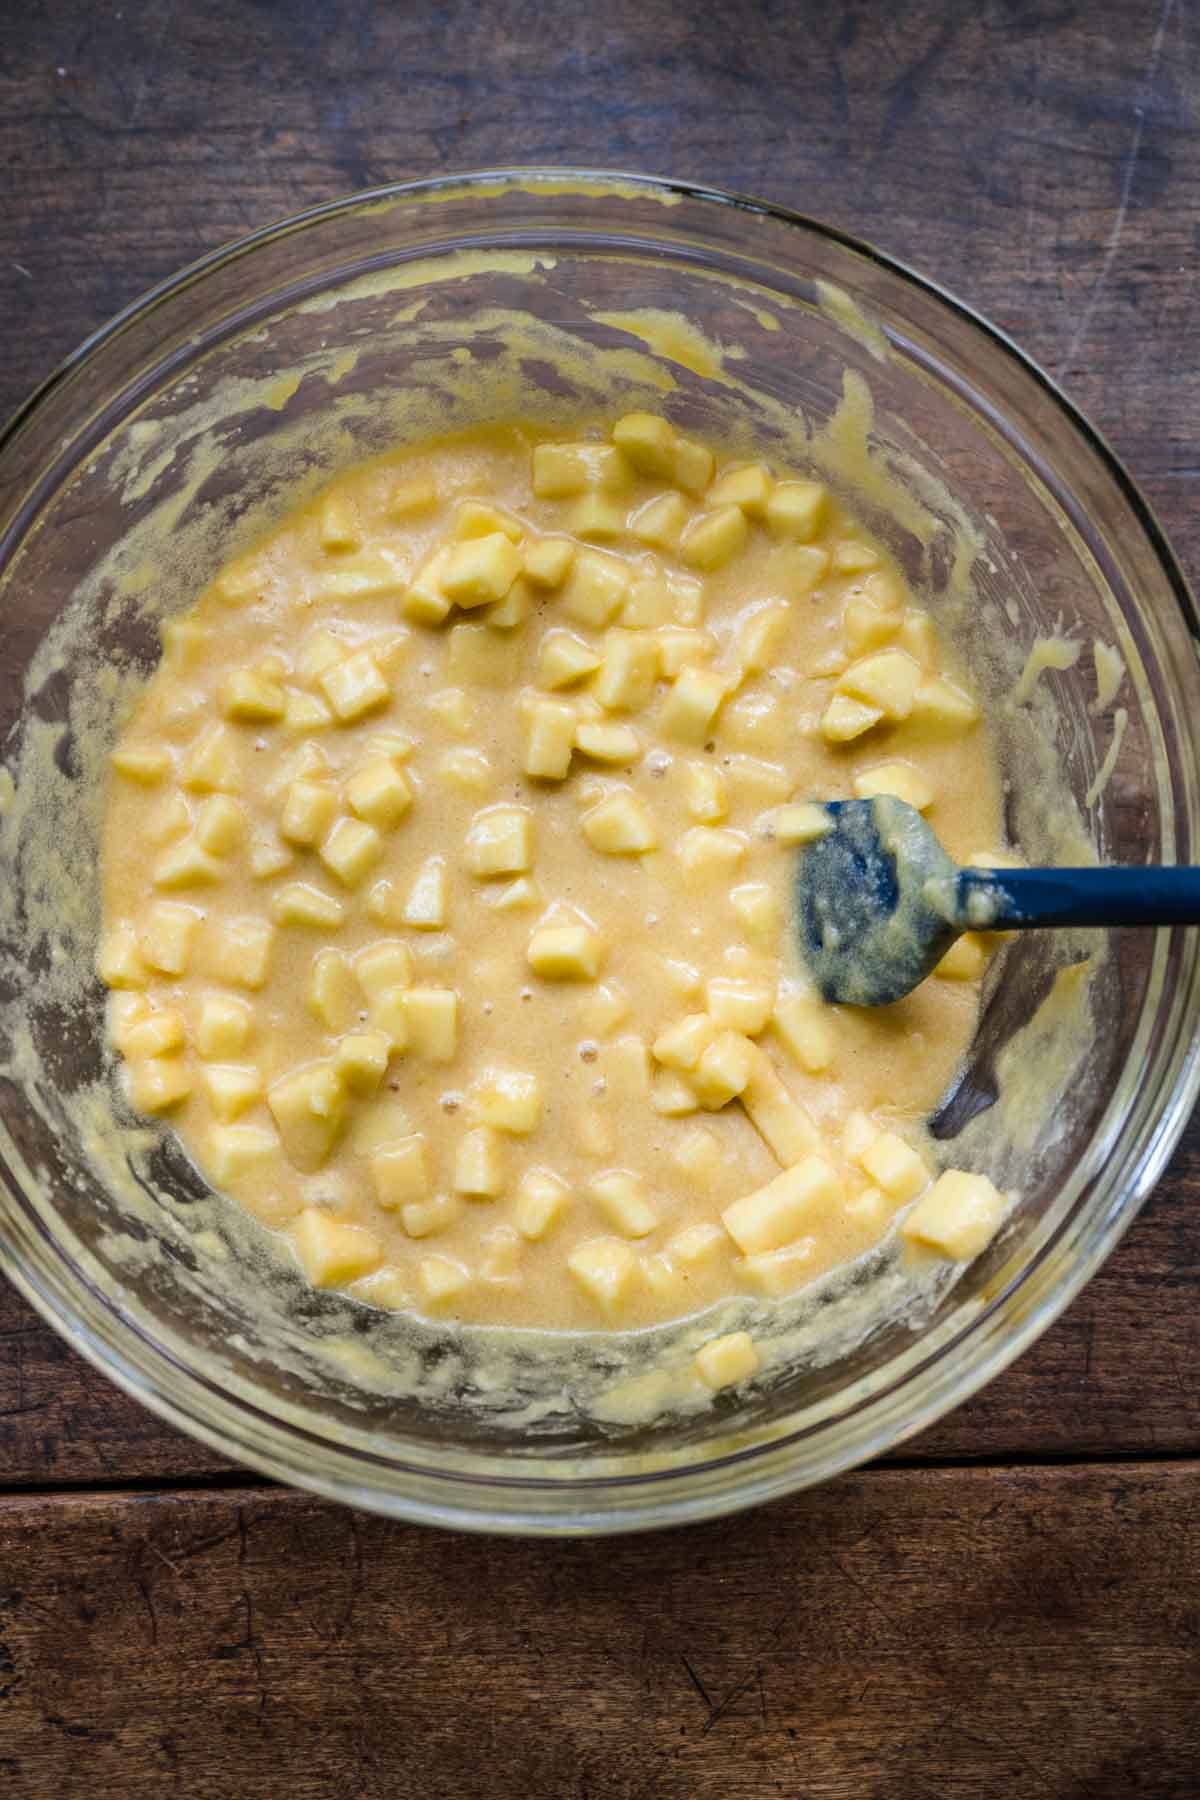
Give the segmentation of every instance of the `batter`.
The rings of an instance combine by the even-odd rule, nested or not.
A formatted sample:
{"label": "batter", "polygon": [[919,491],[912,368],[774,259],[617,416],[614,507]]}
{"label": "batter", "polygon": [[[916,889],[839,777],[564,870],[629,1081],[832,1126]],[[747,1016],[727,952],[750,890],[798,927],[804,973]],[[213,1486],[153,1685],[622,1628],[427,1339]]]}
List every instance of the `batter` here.
{"label": "batter", "polygon": [[[472,1322],[564,1329],[633,1328],[688,1314],[732,1293],[782,1296],[875,1243],[905,1206],[904,1230],[947,1256],[973,1256],[999,1223],[1003,1201],[981,1176],[933,1172],[922,1126],[971,1040],[988,942],[968,935],[909,1000],[874,1013],[822,1006],[796,960],[787,913],[791,846],[814,827],[808,801],[892,792],[924,809],[952,857],[979,862],[1000,846],[999,776],[976,702],[894,563],[819,483],[757,463],[726,464],[652,414],[634,414],[564,443],[514,425],[475,431],[352,469],[217,580],[165,633],[164,657],[115,751],[105,837],[102,975],[131,1106],[168,1117],[206,1177],[284,1239],[310,1279],[373,1305]],[[753,1373],[755,1348],[741,1332],[706,1345],[699,1374],[717,1388]]]}

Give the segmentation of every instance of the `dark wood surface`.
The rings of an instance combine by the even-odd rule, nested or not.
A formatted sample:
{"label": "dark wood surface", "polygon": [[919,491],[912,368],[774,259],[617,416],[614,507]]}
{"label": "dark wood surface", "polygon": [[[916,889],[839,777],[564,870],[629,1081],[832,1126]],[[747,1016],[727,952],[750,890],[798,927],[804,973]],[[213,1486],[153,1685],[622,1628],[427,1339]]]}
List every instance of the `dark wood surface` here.
{"label": "dark wood surface", "polygon": [[[356,1517],[248,1480],[142,1413],[58,1342],[13,1292],[0,1289],[0,1792],[43,1799],[107,1784],[122,1794],[348,1796],[813,1797],[1194,1795],[1200,1788],[1200,1569],[1195,1545],[1200,1456],[1200,1134],[1193,1124],[1152,1202],[1098,1279],[1021,1363],[886,1466],[736,1522],[637,1542],[551,1548],[448,1539]],[[0,6],[0,411],[6,412],[86,333],[153,282],[217,244],[310,203],[392,179],[501,162],[571,162],[665,172],[754,192],[838,223],[933,275],[1018,338],[1090,414],[1141,482],[1189,572],[1200,570],[1200,320],[1195,298],[1200,231],[1200,25],[1189,0],[976,0],[810,5],[728,0],[713,10],[653,0],[361,5],[345,0],[147,0],[138,5],[8,3]]]}

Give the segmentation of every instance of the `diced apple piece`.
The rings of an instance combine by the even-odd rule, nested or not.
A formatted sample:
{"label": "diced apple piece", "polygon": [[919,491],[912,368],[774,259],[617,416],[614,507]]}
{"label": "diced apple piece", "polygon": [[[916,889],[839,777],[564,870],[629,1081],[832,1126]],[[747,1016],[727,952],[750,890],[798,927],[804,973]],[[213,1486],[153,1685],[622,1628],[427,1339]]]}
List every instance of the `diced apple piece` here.
{"label": "diced apple piece", "polygon": [[906,763],[887,763],[862,772],[853,779],[856,796],[863,799],[872,799],[881,795],[893,796],[923,812],[932,804],[934,796],[932,786],[919,771]]}
{"label": "diced apple piece", "polygon": [[275,935],[274,927],[269,921],[255,914],[223,919],[218,935],[214,935],[208,954],[209,967],[217,978],[232,985],[253,990],[261,989],[266,983]]}
{"label": "diced apple piece", "polygon": [[155,887],[169,891],[216,884],[224,878],[225,871],[221,863],[201,847],[194,837],[188,837],[164,851],[154,862],[152,877]]}
{"label": "diced apple piece", "polygon": [[562,591],[561,605],[563,612],[577,623],[596,629],[608,626],[621,607],[629,584],[629,577],[625,565],[613,557],[591,549],[585,549],[578,552],[569,578]]}
{"label": "diced apple piece", "polygon": [[838,744],[851,741],[864,734],[880,722],[884,716],[882,709],[855,699],[843,693],[836,693],[830,700],[820,720],[820,732],[826,742]]}
{"label": "diced apple piece", "polygon": [[873,548],[856,540],[843,540],[836,545],[833,552],[833,563],[836,570],[843,574],[856,574],[876,567],[879,562],[879,556]]}
{"label": "diced apple piece", "polygon": [[536,1242],[544,1239],[564,1214],[570,1202],[570,1190],[565,1182],[552,1171],[536,1167],[526,1171],[518,1185],[513,1216],[517,1231],[528,1241]]}
{"label": "diced apple piece", "polygon": [[325,494],[317,505],[317,530],[321,547],[328,552],[350,551],[358,548],[362,540],[357,510],[351,497],[343,492],[333,491]]}
{"label": "diced apple piece", "polygon": [[487,890],[482,897],[497,911],[524,910],[540,905],[543,897],[537,882],[530,876],[521,876],[516,880],[494,889]]}
{"label": "diced apple piece", "polygon": [[380,833],[362,820],[345,816],[335,822],[319,848],[320,861],[348,888],[357,888],[378,862],[383,853],[384,843]]}
{"label": "diced apple piece", "polygon": [[656,849],[659,841],[654,819],[644,801],[630,789],[619,789],[609,795],[585,813],[581,822],[584,835],[595,850],[607,855],[634,855]]}
{"label": "diced apple piece", "polygon": [[196,841],[204,851],[219,857],[231,854],[241,842],[245,832],[246,816],[241,804],[226,794],[213,794],[204,800],[197,809],[194,835]]}
{"label": "diced apple piece", "polygon": [[910,609],[904,613],[898,634],[898,642],[920,665],[927,672],[933,672],[937,659],[937,642],[936,629],[930,615],[919,609]]}
{"label": "diced apple piece", "polygon": [[279,826],[280,835],[291,843],[307,848],[314,848],[327,833],[338,812],[337,793],[327,785],[307,779],[291,781],[287,789]]}
{"label": "diced apple piece", "polygon": [[657,1061],[667,1067],[688,1072],[696,1068],[702,1055],[717,1035],[717,1027],[709,1013],[696,1013],[687,1016],[658,1036],[652,1046],[652,1054]]}
{"label": "diced apple piece", "polygon": [[606,543],[617,539],[626,530],[626,509],[622,502],[604,493],[594,492],[581,495],[572,505],[566,523],[576,537],[588,543]]}
{"label": "diced apple piece", "polygon": [[604,957],[606,947],[602,938],[589,926],[583,924],[542,926],[531,936],[527,950],[527,960],[534,973],[547,980],[594,980],[598,976]]}
{"label": "diced apple piece", "polygon": [[472,1280],[469,1270],[459,1262],[442,1256],[432,1256],[422,1260],[418,1267],[418,1279],[423,1299],[428,1306],[437,1309],[450,1306],[468,1290]]}
{"label": "diced apple piece", "polygon": [[267,1091],[267,1103],[274,1119],[287,1157],[297,1167],[306,1172],[314,1171],[323,1165],[331,1153],[345,1119],[345,1095],[340,1077],[333,1063],[317,1062],[298,1069],[274,1083]]}
{"label": "diced apple piece", "polygon": [[629,466],[616,446],[579,442],[536,445],[533,452],[532,486],[535,496],[548,499],[569,498],[591,491],[619,493],[628,489],[631,479]]}
{"label": "diced apple piece", "polygon": [[454,538],[460,541],[487,537],[501,532],[514,544],[520,542],[524,534],[524,528],[520,520],[507,511],[475,499],[467,499],[460,502],[456,509],[452,529]]}
{"label": "diced apple piece", "polygon": [[914,722],[948,735],[964,732],[978,721],[979,709],[971,696],[945,678],[937,677],[922,681],[915,694],[911,715]]}
{"label": "diced apple piece", "polygon": [[696,1372],[705,1385],[714,1391],[720,1391],[748,1380],[756,1373],[760,1365],[760,1358],[750,1335],[745,1330],[727,1334],[709,1341],[694,1356],[694,1365]]}
{"label": "diced apple piece", "polygon": [[813,537],[821,524],[826,509],[827,493],[821,484],[810,481],[785,481],[777,484],[766,503],[765,514],[768,525],[778,536],[797,541],[807,541]]}
{"label": "diced apple piece", "polygon": [[764,983],[728,977],[714,977],[707,982],[706,995],[709,1014],[718,1029],[729,1029],[753,1038],[764,1029],[773,1009],[774,997],[772,990]]}
{"label": "diced apple piece", "polygon": [[410,622],[432,626],[439,624],[449,615],[452,603],[441,588],[441,577],[449,556],[449,548],[443,547],[430,557],[407,588],[400,605],[401,615]]}
{"label": "diced apple piece", "polygon": [[672,1118],[683,1117],[694,1113],[700,1108],[700,1101],[693,1086],[683,1075],[673,1070],[663,1070],[655,1075],[651,1088],[650,1103],[653,1110],[661,1116]]}
{"label": "diced apple piece", "polygon": [[759,462],[729,469],[718,478],[707,495],[708,504],[715,508],[738,506],[749,518],[762,519],[767,513],[768,506],[775,484],[768,468]]}
{"label": "diced apple piece", "polygon": [[579,681],[600,667],[601,656],[574,633],[554,628],[543,637],[538,653],[538,678],[543,686],[551,689],[567,687]]}
{"label": "diced apple piece", "polygon": [[567,1267],[587,1295],[608,1318],[617,1317],[627,1300],[637,1271],[638,1261],[636,1253],[621,1239],[605,1238],[590,1240],[578,1246],[567,1258]]}
{"label": "diced apple piece", "polygon": [[110,759],[112,767],[120,774],[140,785],[149,787],[159,784],[170,771],[172,761],[170,751],[144,746],[125,746],[114,750]]}
{"label": "diced apple piece", "polygon": [[663,704],[659,717],[660,726],[665,735],[682,742],[698,745],[704,743],[711,733],[719,710],[728,692],[726,678],[717,672],[689,664],[681,669]]}
{"label": "diced apple piece", "polygon": [[523,568],[523,556],[506,534],[498,531],[454,545],[448,552],[440,574],[441,591],[453,602],[465,609],[502,600]]}
{"label": "diced apple piece", "polygon": [[715,466],[714,454],[704,445],[692,440],[678,437],[675,450],[673,474],[675,485],[692,495],[701,495],[712,480]]}
{"label": "diced apple piece", "polygon": [[674,681],[687,667],[699,667],[710,661],[717,651],[717,641],[709,630],[676,625],[658,629],[660,675],[665,679]]}
{"label": "diced apple piece", "polygon": [[705,1187],[712,1187],[722,1167],[722,1153],[720,1141],[710,1129],[697,1126],[670,1150],[672,1163],[692,1182]]}
{"label": "diced apple piece", "polygon": [[748,527],[745,514],[739,506],[728,505],[703,514],[688,525],[682,535],[680,549],[683,560],[692,567],[712,571],[725,565],[744,548],[748,535]]}
{"label": "diced apple piece", "polygon": [[403,911],[403,923],[415,929],[435,931],[445,928],[448,914],[448,882],[444,859],[436,856],[426,860],[419,870],[411,886]]}
{"label": "diced apple piece", "polygon": [[740,1103],[754,1127],[783,1167],[790,1167],[821,1148],[820,1136],[805,1108],[789,1091],[777,1073],[769,1057],[756,1045],[751,1044],[753,1055],[750,1077],[740,1097]]}
{"label": "diced apple piece", "polygon": [[629,528],[638,541],[649,547],[669,552],[677,552],[691,513],[686,502],[679,493],[670,492],[657,496],[639,509],[629,521]]}
{"label": "diced apple piece", "polygon": [[276,892],[271,901],[272,916],[279,925],[291,925],[313,929],[338,927],[344,922],[345,908],[341,901],[309,883],[295,882],[287,884]]}
{"label": "diced apple piece", "polygon": [[613,628],[606,632],[603,663],[591,685],[590,692],[608,710],[636,711],[643,707],[651,696],[658,676],[658,645],[653,637],[642,631]]}
{"label": "diced apple piece", "polygon": [[154,1056],[125,1063],[126,1087],[130,1104],[137,1111],[150,1114],[165,1112],[190,1096],[192,1081],[184,1063],[176,1056]]}
{"label": "diced apple piece", "polygon": [[351,723],[387,702],[390,697],[390,689],[369,650],[362,648],[326,670],[318,677],[318,683],[338,720],[344,724]]}
{"label": "diced apple piece", "polygon": [[164,901],[155,903],[148,910],[138,940],[142,956],[149,967],[165,975],[180,976],[186,972],[200,918],[199,912],[179,902]]}
{"label": "diced apple piece", "polygon": [[830,561],[828,552],[813,545],[787,544],[772,551],[767,569],[772,583],[788,600],[806,599],[827,573]]}
{"label": "diced apple piece", "polygon": [[532,819],[528,809],[515,806],[496,806],[475,815],[464,841],[464,865],[471,874],[480,878],[523,873],[531,867],[533,854],[532,837]]}
{"label": "diced apple piece", "polygon": [[876,709],[889,720],[902,721],[912,712],[916,694],[922,683],[922,672],[918,664],[902,650],[884,648],[851,664],[838,683],[840,693]]}
{"label": "diced apple piece", "polygon": [[774,1022],[776,1033],[794,1060],[807,1074],[821,1074],[832,1065],[836,1044],[833,1017],[829,1008],[817,1001],[794,994],[782,1000],[775,1007]]}
{"label": "diced apple piece", "polygon": [[311,1206],[304,1209],[290,1228],[290,1236],[306,1276],[315,1288],[332,1288],[342,1286],[377,1269],[383,1261],[383,1248],[379,1239],[366,1228],[335,1217],[318,1207]]}
{"label": "diced apple piece", "polygon": [[610,1170],[593,1177],[587,1185],[588,1196],[600,1209],[609,1225],[627,1239],[645,1237],[657,1227],[658,1219],[641,1182],[636,1175],[624,1170]]}
{"label": "diced apple piece", "polygon": [[390,758],[382,757],[367,762],[352,776],[346,785],[346,798],[353,812],[361,819],[378,830],[392,830],[410,809],[413,799],[412,786],[403,771]]}
{"label": "diced apple piece", "polygon": [[538,699],[529,709],[525,722],[525,737],[522,766],[527,775],[546,780],[563,780],[569,770],[576,725],[575,709],[564,702]]}
{"label": "diced apple piece", "polygon": [[[136,997],[141,1009],[140,1015],[127,1020],[121,1029],[119,1047],[123,1055],[134,1060],[172,1054],[184,1046],[186,1039],[184,1023],[180,1014],[172,1009],[148,1010],[141,996]],[[115,1029],[112,1034],[116,1043],[118,1034]],[[130,999],[134,997],[127,995],[114,997]]]}
{"label": "diced apple piece", "polygon": [[901,1231],[906,1238],[924,1245],[953,1260],[966,1261],[978,1255],[992,1239],[1003,1220],[1006,1199],[985,1176],[951,1169],[943,1173],[902,1222]]}
{"label": "diced apple piece", "polygon": [[253,1012],[248,1003],[232,996],[208,995],[201,1003],[195,1031],[196,1048],[199,1056],[210,1059],[226,1059],[241,1054],[250,1040],[253,1028]]}
{"label": "diced apple piece", "polygon": [[616,421],[612,429],[613,441],[630,464],[641,474],[664,480],[672,479],[674,473],[677,442],[675,431],[668,421],[660,416],[643,411],[637,411],[625,415]]}
{"label": "diced apple piece", "polygon": [[377,1203],[386,1210],[396,1210],[427,1199],[429,1191],[425,1138],[418,1133],[379,1146],[369,1157],[371,1177]]}
{"label": "diced apple piece", "polygon": [[614,723],[585,722],[577,724],[575,734],[575,748],[595,761],[611,766],[629,766],[638,761],[642,754],[642,744],[635,731],[630,726]]}
{"label": "diced apple piece", "polygon": [[743,834],[721,827],[695,826],[684,832],[676,843],[676,852],[680,865],[688,874],[704,878],[719,875],[726,875],[744,859],[748,844]]}
{"label": "diced apple piece", "polygon": [[386,499],[385,510],[387,517],[394,520],[407,519],[420,512],[427,511],[437,504],[438,494],[434,482],[427,477],[414,477],[397,481],[391,488]]}
{"label": "diced apple piece", "polygon": [[352,1093],[369,1096],[377,1091],[386,1072],[392,1044],[387,1034],[378,1030],[368,1030],[345,1035],[339,1042],[335,1055],[335,1065],[346,1089]]}
{"label": "diced apple piece", "polygon": [[135,931],[129,924],[122,924],[113,928],[101,941],[97,957],[97,972],[102,982],[111,989],[137,990],[147,986],[148,975]]}
{"label": "diced apple piece", "polygon": [[[451,667],[460,679],[473,679],[482,685],[505,685],[511,681],[520,653],[518,630],[531,615],[534,602],[531,590],[525,578],[517,577],[504,599],[491,605],[484,616],[486,630],[490,633],[493,651],[501,651],[484,662],[482,647],[474,660],[474,676]],[[507,641],[497,642],[496,633],[508,634]]]}
{"label": "diced apple piece", "polygon": [[471,1105],[473,1117],[479,1124],[514,1135],[525,1135],[535,1130],[540,1122],[542,1113],[541,1083],[535,1073],[519,1070],[493,1070],[474,1085],[471,1091]]}
{"label": "diced apple piece", "polygon": [[307,1002],[310,1010],[330,1033],[339,1033],[345,1030],[355,1015],[360,1000],[347,960],[337,950],[323,949],[316,956],[311,966],[307,991]]}
{"label": "diced apple piece", "polygon": [[914,1199],[931,1181],[930,1171],[924,1161],[906,1141],[894,1132],[882,1132],[875,1137],[858,1158],[860,1165],[871,1179],[889,1198],[901,1204]]}
{"label": "diced apple piece", "polygon": [[262,1097],[262,1077],[255,1067],[221,1064],[209,1064],[202,1071],[202,1080],[215,1116],[222,1122],[232,1122]]}
{"label": "diced apple piece", "polygon": [[795,1241],[819,1212],[841,1204],[843,1186],[833,1166],[821,1156],[811,1154],[761,1188],[732,1203],[721,1215],[725,1228],[745,1256],[769,1253]]}
{"label": "diced apple piece", "polygon": [[184,787],[196,792],[238,792],[241,786],[237,746],[228,728],[214,721],[205,728],[183,757],[180,770],[180,778]]}
{"label": "diced apple piece", "polygon": [[445,728],[462,736],[466,736],[471,733],[476,723],[474,709],[463,689],[456,687],[449,687],[431,694],[426,701],[427,708],[441,723]]}
{"label": "diced apple piece", "polygon": [[431,1061],[442,1063],[452,1061],[457,1051],[459,1000],[456,990],[428,987],[415,987],[405,991],[403,1006],[408,1025],[410,1048]]}
{"label": "diced apple piece", "polygon": [[467,1131],[457,1147],[454,1160],[454,1190],[470,1199],[494,1199],[504,1191],[505,1179],[500,1141],[497,1133],[488,1127],[480,1126]]}
{"label": "diced apple piece", "polygon": [[536,587],[548,590],[559,588],[567,578],[576,554],[576,548],[570,539],[565,537],[548,536],[528,542],[524,550],[524,572],[526,580]]}
{"label": "diced apple piece", "polygon": [[744,1092],[754,1069],[754,1045],[745,1035],[732,1030],[720,1031],[703,1052],[688,1081],[705,1110],[718,1110]]}
{"label": "diced apple piece", "polygon": [[241,669],[230,672],[222,684],[219,697],[221,709],[226,718],[239,722],[273,722],[282,717],[286,707],[286,696],[282,687],[276,682],[265,678],[252,669]]}
{"label": "diced apple piece", "polygon": [[263,1127],[244,1124],[215,1125],[208,1133],[204,1170],[218,1187],[224,1188],[279,1160],[279,1140],[274,1132]]}

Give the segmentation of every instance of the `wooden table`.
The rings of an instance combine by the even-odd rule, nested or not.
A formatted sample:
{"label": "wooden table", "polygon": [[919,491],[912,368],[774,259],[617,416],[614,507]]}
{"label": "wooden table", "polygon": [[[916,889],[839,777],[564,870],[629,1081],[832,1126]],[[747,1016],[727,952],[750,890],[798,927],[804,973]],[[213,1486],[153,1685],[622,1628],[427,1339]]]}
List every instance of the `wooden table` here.
{"label": "wooden table", "polygon": [[[559,1546],[468,1540],[385,1524],[281,1491],[232,1467],[145,1416],[79,1360],[7,1289],[0,1299],[0,1794],[213,1797],[675,1800],[1178,1796],[1200,1792],[1200,1386],[1200,1135],[1193,1126],[1150,1207],[1069,1315],[995,1385],[889,1463],[748,1517],[666,1536]],[[0,13],[0,304],[5,325],[0,408],[6,411],[87,331],[186,260],[290,210],[393,178],[519,160],[658,170],[758,193],[835,222],[928,271],[1012,333],[1095,419],[1149,494],[1186,565],[1200,569],[1200,365],[1195,297],[1200,228],[1200,26],[1188,1],[924,0],[802,6],[731,0],[712,10],[655,0],[366,7],[341,0],[17,4]]]}

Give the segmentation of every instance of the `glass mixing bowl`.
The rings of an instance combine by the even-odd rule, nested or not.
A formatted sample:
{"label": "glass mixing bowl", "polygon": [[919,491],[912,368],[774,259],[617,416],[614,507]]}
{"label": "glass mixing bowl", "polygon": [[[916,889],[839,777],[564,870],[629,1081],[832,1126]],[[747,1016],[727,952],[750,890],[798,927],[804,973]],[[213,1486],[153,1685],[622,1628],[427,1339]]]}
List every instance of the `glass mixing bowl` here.
{"label": "glass mixing bowl", "polygon": [[[73,1346],[152,1410],[225,1454],[284,1480],[384,1513],[457,1527],[549,1534],[613,1531],[709,1517],[822,1480],[918,1432],[997,1373],[1054,1320],[1117,1242],[1160,1175],[1196,1094],[1197,934],[1096,934],[1089,1033],[1069,1076],[996,1151],[994,1166],[1020,1188],[1020,1204],[994,1245],[918,1317],[892,1318],[837,1352],[799,1357],[747,1394],[721,1395],[705,1415],[620,1427],[562,1414],[548,1423],[456,1395],[452,1364],[437,1405],[378,1380],[377,1315],[280,1275],[256,1301],[251,1265],[170,1136],[151,1134],[121,1182],[97,1151],[95,1095],[104,1088],[101,991],[88,975],[95,936],[96,743],[104,744],[105,664],[157,655],[156,616],[185,604],[244,528],[401,431],[400,401],[471,357],[480,388],[548,411],[650,400],[703,435],[782,446],[788,418],[824,428],[869,386],[876,483],[857,496],[867,520],[912,568],[920,547],[895,504],[908,491],[926,511],[924,597],[947,614],[966,653],[1011,674],[1037,637],[1068,631],[1087,653],[1039,680],[1032,709],[996,699],[1000,744],[1035,729],[1101,857],[1129,862],[1196,861],[1199,697],[1193,600],[1149,508],[1105,445],[1043,374],[1000,334],[920,276],[826,227],[763,204],[662,180],[529,169],[402,185],[310,211],[216,253],[149,294],[85,343],[11,422],[0,444],[0,735],[16,784],[0,836],[7,900],[0,930],[0,1262],[20,1290]],[[1007,951],[962,1082],[934,1123],[947,1140],[987,1113],[1005,1043],[1029,1017],[1067,951],[1028,939]],[[1119,708],[1093,708],[1092,638],[1117,647],[1125,663]],[[1036,804],[1013,782],[1008,825],[1030,858],[1049,852]],[[34,804],[43,775],[75,811],[59,843]],[[256,1303],[286,1319],[290,1354],[269,1352]],[[971,618],[964,619],[963,517],[975,532]],[[519,356],[500,325],[516,313],[539,324]],[[653,325],[660,312],[683,313],[703,337]],[[541,344],[571,349],[571,378]]]}

